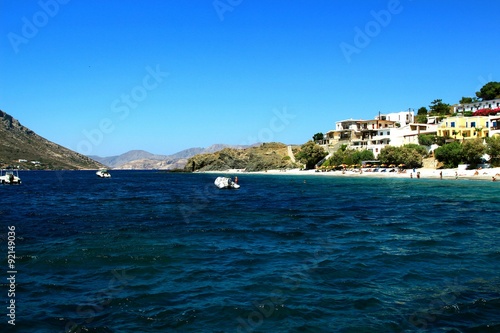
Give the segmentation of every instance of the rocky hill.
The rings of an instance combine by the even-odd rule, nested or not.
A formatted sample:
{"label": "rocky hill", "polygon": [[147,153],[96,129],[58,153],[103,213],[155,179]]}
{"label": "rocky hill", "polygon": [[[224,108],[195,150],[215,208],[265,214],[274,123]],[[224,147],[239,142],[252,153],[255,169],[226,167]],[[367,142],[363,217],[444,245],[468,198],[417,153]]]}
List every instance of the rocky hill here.
{"label": "rocky hill", "polygon": [[97,169],[103,167],[103,165],[82,154],[77,153],[41,137],[31,130],[21,125],[19,121],[15,119],[10,115],[0,110],[0,168],[17,167],[24,169],[61,170],[62,169]]}
{"label": "rocky hill", "polygon": [[188,159],[185,169],[185,171],[222,171],[230,169],[243,169],[247,171],[261,171],[273,169],[279,169],[300,167],[296,163],[292,162],[292,158],[289,154],[288,146],[281,143],[264,143],[259,146],[245,149],[240,149],[226,148],[218,152],[207,154],[199,154]]}

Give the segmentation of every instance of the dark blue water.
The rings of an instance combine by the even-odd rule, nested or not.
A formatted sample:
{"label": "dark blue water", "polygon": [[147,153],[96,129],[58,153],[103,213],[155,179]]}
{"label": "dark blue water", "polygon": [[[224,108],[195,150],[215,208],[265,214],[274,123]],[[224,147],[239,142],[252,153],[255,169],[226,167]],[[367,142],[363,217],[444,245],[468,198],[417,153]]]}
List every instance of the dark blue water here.
{"label": "dark blue water", "polygon": [[[112,179],[100,179],[91,171],[67,172],[21,172],[22,186],[0,186],[0,214],[2,233],[2,314],[1,331],[26,332],[500,332],[500,183],[484,181],[423,179],[377,179],[315,176],[278,176],[239,174],[240,190],[218,190],[213,184],[214,174],[174,174],[155,172],[112,171]],[[7,226],[15,226],[16,276],[15,297],[8,297],[7,236]],[[8,302],[15,300],[16,327],[7,323]]]}

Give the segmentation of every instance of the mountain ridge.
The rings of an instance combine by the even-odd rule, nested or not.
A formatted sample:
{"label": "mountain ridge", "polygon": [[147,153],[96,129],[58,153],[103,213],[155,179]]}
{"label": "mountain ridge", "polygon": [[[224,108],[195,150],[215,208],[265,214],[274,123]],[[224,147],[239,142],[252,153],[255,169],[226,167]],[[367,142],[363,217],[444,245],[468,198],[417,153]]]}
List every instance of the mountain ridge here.
{"label": "mountain ridge", "polygon": [[37,134],[32,130],[22,125],[19,121],[9,114],[0,109],[0,167],[5,168],[14,167],[22,169],[50,170],[69,169],[77,170],[84,169],[98,169],[104,167],[102,164],[84,155],[80,154],[44,138]]}
{"label": "mountain ridge", "polygon": [[206,148],[196,147],[185,149],[170,155],[161,155],[155,154],[142,150],[132,150],[120,155],[106,157],[94,156],[88,156],[113,169],[135,169],[139,170],[150,169],[168,170],[184,168],[189,158],[201,154],[215,153],[226,148],[241,149],[249,148],[259,144],[251,145],[240,145],[214,144]]}

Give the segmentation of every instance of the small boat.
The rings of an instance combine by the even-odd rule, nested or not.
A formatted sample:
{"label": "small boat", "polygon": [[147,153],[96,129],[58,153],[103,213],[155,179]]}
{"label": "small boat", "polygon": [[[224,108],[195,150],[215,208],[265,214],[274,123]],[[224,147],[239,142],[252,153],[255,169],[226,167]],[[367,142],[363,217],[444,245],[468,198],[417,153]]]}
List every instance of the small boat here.
{"label": "small boat", "polygon": [[229,177],[217,177],[214,182],[215,185],[220,189],[236,189],[240,188],[240,185],[238,184]]}
{"label": "small boat", "polygon": [[110,178],[111,176],[111,175],[108,171],[108,170],[104,168],[99,170],[96,173],[96,175],[102,178]]}
{"label": "small boat", "polygon": [[0,172],[0,183],[3,184],[21,184],[21,180],[18,175],[18,170],[15,170],[15,174],[14,175],[14,171],[8,170],[3,170],[1,171]]}

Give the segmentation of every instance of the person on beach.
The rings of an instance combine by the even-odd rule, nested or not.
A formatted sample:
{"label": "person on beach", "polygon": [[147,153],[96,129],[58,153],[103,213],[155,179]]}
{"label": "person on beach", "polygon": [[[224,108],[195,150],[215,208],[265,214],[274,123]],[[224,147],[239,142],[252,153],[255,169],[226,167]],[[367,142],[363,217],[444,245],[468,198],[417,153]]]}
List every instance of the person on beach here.
{"label": "person on beach", "polygon": [[420,176],[420,172],[417,172],[417,177],[419,180]]}
{"label": "person on beach", "polygon": [[442,171],[440,171],[440,179],[442,179],[443,175],[442,176]]}

